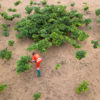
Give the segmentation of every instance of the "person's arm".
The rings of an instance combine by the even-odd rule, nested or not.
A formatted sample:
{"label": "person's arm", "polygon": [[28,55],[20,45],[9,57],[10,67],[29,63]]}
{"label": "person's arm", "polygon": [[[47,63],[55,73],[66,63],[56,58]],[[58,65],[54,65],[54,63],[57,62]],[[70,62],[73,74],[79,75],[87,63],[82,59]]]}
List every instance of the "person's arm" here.
{"label": "person's arm", "polygon": [[33,63],[35,60],[34,56],[33,58],[32,56],[32,60],[29,62]]}

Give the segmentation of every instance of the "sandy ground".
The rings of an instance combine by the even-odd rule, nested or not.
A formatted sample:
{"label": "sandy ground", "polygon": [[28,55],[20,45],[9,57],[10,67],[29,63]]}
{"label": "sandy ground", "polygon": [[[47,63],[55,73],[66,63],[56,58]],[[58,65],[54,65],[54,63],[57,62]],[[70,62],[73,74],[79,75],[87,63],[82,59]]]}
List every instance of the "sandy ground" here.
{"label": "sandy ground", "polygon": [[[5,21],[0,17],[0,23],[4,23],[11,24],[9,28],[10,37],[3,37],[1,34],[1,28],[0,31],[0,49],[2,49],[6,47],[13,52],[13,55],[10,61],[6,62],[5,61],[0,59],[0,84],[4,83],[8,84],[8,88],[0,94],[0,100],[33,100],[33,94],[36,92],[41,92],[41,98],[38,100],[100,100],[100,54],[100,49],[95,49],[93,48],[91,42],[90,44],[90,40],[96,40],[96,39],[100,40],[100,28],[96,22],[97,18],[95,14],[95,9],[100,8],[100,0],[61,0],[63,5],[67,5],[68,9],[70,9],[70,3],[75,2],[76,4],[75,8],[79,9],[80,13],[84,11],[82,10],[83,6],[82,3],[87,1],[90,7],[90,14],[86,15],[85,13],[85,17],[89,17],[93,20],[92,24],[93,28],[92,30],[88,30],[87,28],[82,28],[91,36],[86,40],[80,44],[84,47],[81,49],[87,50],[87,54],[86,58],[85,58],[80,61],[79,61],[75,58],[74,54],[77,49],[73,48],[74,47],[67,43],[59,48],[54,46],[50,48],[46,54],[44,54],[40,53],[43,59],[43,64],[42,62],[41,67],[42,77],[38,78],[37,75],[36,69],[34,63],[32,70],[28,71],[24,73],[19,76],[16,73],[16,62],[20,57],[24,55],[31,54],[25,50],[32,42],[33,41],[27,40],[20,40],[16,39],[15,35],[16,33],[14,30],[15,22],[19,19],[15,19],[13,22],[9,22]],[[89,90],[87,93],[83,93],[80,95],[76,94],[76,88],[83,80],[87,80],[90,84],[89,86]],[[10,7],[14,8],[14,7],[13,3],[17,0],[0,0],[0,4],[1,3],[3,7],[2,7],[1,11],[5,11]],[[28,5],[30,0],[22,0],[22,2],[19,6],[15,7],[18,9],[18,13],[22,14],[22,17],[26,15],[24,9],[26,5]],[[12,47],[8,47],[8,40],[9,40],[11,39],[15,40],[15,45]],[[48,0],[49,5],[50,4],[56,4],[57,0]],[[61,64],[61,68],[58,70],[54,69],[57,64]]]}

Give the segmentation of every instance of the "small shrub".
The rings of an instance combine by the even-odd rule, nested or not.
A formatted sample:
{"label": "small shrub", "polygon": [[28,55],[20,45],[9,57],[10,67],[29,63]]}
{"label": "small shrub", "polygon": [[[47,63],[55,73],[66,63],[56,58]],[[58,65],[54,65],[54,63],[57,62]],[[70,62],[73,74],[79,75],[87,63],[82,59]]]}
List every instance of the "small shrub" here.
{"label": "small shrub", "polygon": [[33,0],[30,0],[30,6],[32,6],[34,4]]}
{"label": "small shrub", "polygon": [[80,50],[76,52],[76,57],[79,61],[80,60],[86,56],[86,51],[82,50]]}
{"label": "small shrub", "polygon": [[89,83],[85,80],[77,87],[76,91],[79,95],[80,94],[83,92],[87,92],[88,90]]}
{"label": "small shrub", "polygon": [[17,6],[22,2],[19,0],[15,2],[14,5]]}
{"label": "small shrub", "polygon": [[75,6],[75,3],[71,3],[70,6],[73,7]]}
{"label": "small shrub", "polygon": [[0,58],[3,59],[9,60],[11,58],[12,54],[12,52],[6,49],[4,49],[0,51]]}
{"label": "small shrub", "polygon": [[12,8],[8,8],[8,11],[11,12],[16,12],[17,10]]}
{"label": "small shrub", "polygon": [[84,20],[85,25],[87,26],[93,21],[89,18],[88,18]]}
{"label": "small shrub", "polygon": [[91,31],[92,27],[93,26],[88,26],[88,30],[89,28]]}
{"label": "small shrub", "polygon": [[35,93],[34,96],[33,94],[34,100],[38,100],[41,96],[42,95],[38,92],[39,93]]}
{"label": "small shrub", "polygon": [[21,72],[25,72],[27,70],[31,69],[30,60],[33,59],[29,56],[22,56],[21,55],[20,60],[17,61],[16,70],[16,71],[19,75]]}
{"label": "small shrub", "polygon": [[32,39],[37,43],[28,48],[28,50],[33,48],[33,49],[45,52],[49,47],[53,44],[57,46],[63,45],[64,43],[68,42],[72,44],[75,48],[80,48],[81,46],[75,41],[83,41],[89,37],[89,35],[85,32],[80,30],[79,27],[80,27],[84,24],[84,20],[83,15],[82,13],[78,13],[78,11],[76,10],[66,11],[66,6],[58,5],[47,5],[49,6],[44,6],[44,7],[40,9],[40,7],[33,7],[34,13],[34,14],[28,16],[22,19],[21,21],[17,22],[15,29],[16,30],[18,31],[18,34],[15,36],[20,39],[24,38],[28,38]]}
{"label": "small shrub", "polygon": [[13,40],[9,40],[8,43],[9,46],[13,46],[15,41]]}
{"label": "small shrub", "polygon": [[42,0],[41,3],[43,5],[47,5],[47,1],[46,0]]}
{"label": "small shrub", "polygon": [[34,7],[26,6],[25,9],[27,14],[30,14],[32,12],[33,8]]}
{"label": "small shrub", "polygon": [[7,85],[5,84],[0,84],[0,92],[1,92],[7,88]]}
{"label": "small shrub", "polygon": [[94,48],[96,48],[100,46],[98,42],[98,40],[92,40],[91,43],[92,43]]}
{"label": "small shrub", "polygon": [[60,68],[61,67],[60,64],[57,64],[56,66],[56,70]]}
{"label": "small shrub", "polygon": [[87,6],[86,6],[84,7],[84,11],[86,11],[90,8]]}
{"label": "small shrub", "polygon": [[62,2],[58,1],[56,2],[59,4]]}
{"label": "small shrub", "polygon": [[4,12],[0,13],[2,17],[6,20],[10,20],[11,21],[15,18],[20,18],[22,16],[19,14],[14,14],[11,16],[9,16],[7,12]]}
{"label": "small shrub", "polygon": [[95,12],[98,17],[100,14],[100,9],[96,9]]}
{"label": "small shrub", "polygon": [[86,11],[90,8],[89,7],[86,2],[82,3],[84,4],[84,11]]}
{"label": "small shrub", "polygon": [[7,25],[5,24],[1,24],[2,30],[2,35],[6,37],[8,37],[9,36],[8,29]]}

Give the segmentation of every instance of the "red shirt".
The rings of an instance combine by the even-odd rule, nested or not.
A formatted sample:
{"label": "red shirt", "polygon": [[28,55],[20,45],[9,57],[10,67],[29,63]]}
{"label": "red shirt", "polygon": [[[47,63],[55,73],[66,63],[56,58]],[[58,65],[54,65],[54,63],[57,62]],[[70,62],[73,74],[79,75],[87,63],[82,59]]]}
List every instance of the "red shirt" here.
{"label": "red shirt", "polygon": [[36,63],[41,62],[42,61],[42,57],[41,59],[39,54],[34,54],[32,57],[32,59],[36,61]]}

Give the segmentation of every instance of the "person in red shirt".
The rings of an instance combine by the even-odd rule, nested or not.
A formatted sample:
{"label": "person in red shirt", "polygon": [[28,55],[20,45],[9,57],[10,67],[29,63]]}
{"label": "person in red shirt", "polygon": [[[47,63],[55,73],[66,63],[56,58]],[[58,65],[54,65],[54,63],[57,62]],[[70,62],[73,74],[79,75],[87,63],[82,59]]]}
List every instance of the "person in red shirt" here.
{"label": "person in red shirt", "polygon": [[32,60],[29,62],[33,63],[35,61],[36,62],[36,66],[38,74],[38,76],[41,76],[40,68],[40,64],[42,61],[42,59],[39,54],[38,54],[34,52],[32,54]]}

